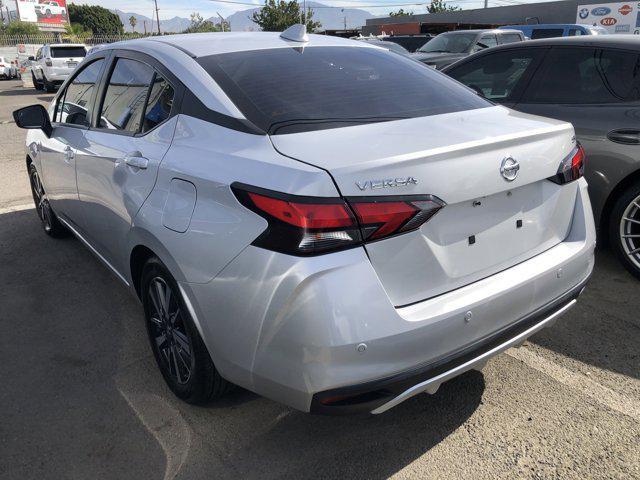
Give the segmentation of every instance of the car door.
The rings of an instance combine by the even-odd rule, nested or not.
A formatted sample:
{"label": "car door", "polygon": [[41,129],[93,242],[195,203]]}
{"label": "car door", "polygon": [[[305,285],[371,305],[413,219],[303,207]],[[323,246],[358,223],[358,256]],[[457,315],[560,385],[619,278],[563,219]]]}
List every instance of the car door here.
{"label": "car door", "polygon": [[135,216],[155,184],[159,165],[171,143],[176,122],[168,121],[175,113],[174,99],[179,92],[178,82],[150,58],[133,52],[118,52],[114,58],[109,72],[99,94],[92,128],[84,133],[88,147],[77,160],[77,180],[80,199],[83,203],[83,228],[87,233],[92,244],[115,269],[122,272],[129,263],[125,252],[126,238]]}
{"label": "car door", "polygon": [[605,201],[611,191],[629,172],[637,169],[640,155],[640,59],[638,51],[612,49],[601,49],[594,47],[553,47],[532,79],[515,108],[524,112],[560,119],[573,124],[578,139],[583,145],[587,154],[587,166],[585,175],[590,186],[590,192],[595,214],[598,219]]}
{"label": "car door", "polygon": [[59,93],[54,101],[55,105],[52,118],[52,132],[51,137],[43,141],[39,148],[42,168],[41,177],[51,205],[56,212],[77,225],[81,216],[76,179],[76,157],[78,152],[82,152],[87,145],[83,135],[89,126],[90,113],[95,99],[96,86],[105,62],[104,58],[99,58],[81,68]]}
{"label": "car door", "polygon": [[460,62],[452,67],[445,69],[445,73],[474,90],[489,100],[508,106],[513,106],[521,94],[531,74],[538,66],[547,49],[542,47],[534,48],[512,48],[489,52],[475,56],[468,60]]}

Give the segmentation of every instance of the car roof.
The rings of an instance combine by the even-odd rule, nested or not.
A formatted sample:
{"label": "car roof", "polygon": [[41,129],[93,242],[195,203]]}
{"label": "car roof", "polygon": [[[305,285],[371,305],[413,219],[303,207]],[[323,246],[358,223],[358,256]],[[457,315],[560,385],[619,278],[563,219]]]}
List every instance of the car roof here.
{"label": "car roof", "polygon": [[524,42],[494,47],[490,50],[495,51],[499,49],[514,48],[524,48],[538,46],[559,46],[564,45],[587,46],[606,46],[616,48],[640,48],[640,36],[634,35],[612,34],[610,35],[584,35],[568,37],[558,37],[532,40]]}
{"label": "car roof", "polygon": [[508,29],[531,28],[533,29],[538,28],[545,28],[543,29],[552,28],[557,28],[574,27],[578,26],[579,27],[592,28],[592,26],[587,24],[581,24],[559,23],[554,24],[550,23],[548,24],[515,24],[507,25],[503,27],[500,27],[500,29]]}
{"label": "car roof", "polygon": [[335,46],[368,47],[364,42],[355,42],[351,40],[332,36],[310,34],[308,42],[302,43],[287,40],[280,37],[280,32],[213,32],[211,33],[183,34],[152,37],[110,44],[107,48],[127,48],[135,47],[138,43],[143,42],[147,45],[151,42],[157,42],[175,47],[195,58],[218,54],[254,50],[278,48],[329,46]]}
{"label": "car roof", "polygon": [[[474,34],[495,33],[503,33],[508,32],[508,30],[502,29],[473,29],[469,30],[460,30],[445,32],[442,34],[459,34],[470,33]],[[521,34],[521,31],[513,29],[513,32]]]}
{"label": "car roof", "polygon": [[53,48],[62,47],[82,47],[86,48],[86,46],[85,44],[73,43],[57,43],[55,44],[48,44],[49,47],[55,47]]}

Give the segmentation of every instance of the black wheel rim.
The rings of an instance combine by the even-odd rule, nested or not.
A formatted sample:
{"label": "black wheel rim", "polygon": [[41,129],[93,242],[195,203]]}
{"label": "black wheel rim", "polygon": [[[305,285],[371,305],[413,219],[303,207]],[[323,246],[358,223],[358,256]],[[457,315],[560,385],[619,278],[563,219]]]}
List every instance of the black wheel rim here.
{"label": "black wheel rim", "polygon": [[33,169],[30,176],[30,180],[33,197],[37,214],[41,221],[46,232],[51,231],[51,210],[43,188],[38,175],[37,171]]}
{"label": "black wheel rim", "polygon": [[151,280],[148,293],[149,301],[149,320],[151,337],[161,361],[164,365],[166,371],[177,384],[185,384],[190,380],[193,367],[192,345],[186,329],[183,315],[177,297],[165,280],[160,277],[156,277]]}
{"label": "black wheel rim", "polygon": [[619,231],[620,235],[620,240],[624,251],[636,268],[640,269],[640,195],[629,203],[624,212],[621,219]]}

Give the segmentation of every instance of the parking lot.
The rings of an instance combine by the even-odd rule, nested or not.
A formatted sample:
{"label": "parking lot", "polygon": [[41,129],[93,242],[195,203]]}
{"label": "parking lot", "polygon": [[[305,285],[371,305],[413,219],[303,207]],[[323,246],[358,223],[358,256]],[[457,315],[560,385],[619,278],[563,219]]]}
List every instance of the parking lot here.
{"label": "parking lot", "polygon": [[326,417],[304,414],[238,388],[223,401],[207,407],[194,407],[178,401],[166,387],[149,349],[140,304],[94,256],[75,239],[52,240],[44,235],[32,206],[23,152],[24,133],[13,124],[10,112],[23,105],[48,101],[53,97],[22,86],[17,80],[0,82],[0,281],[3,287],[0,291],[0,479],[205,478],[640,478],[640,284],[604,249],[598,249],[595,273],[578,305],[553,326],[532,337],[529,342],[490,361],[482,373],[474,371],[446,384],[434,396],[420,395],[379,416]]}

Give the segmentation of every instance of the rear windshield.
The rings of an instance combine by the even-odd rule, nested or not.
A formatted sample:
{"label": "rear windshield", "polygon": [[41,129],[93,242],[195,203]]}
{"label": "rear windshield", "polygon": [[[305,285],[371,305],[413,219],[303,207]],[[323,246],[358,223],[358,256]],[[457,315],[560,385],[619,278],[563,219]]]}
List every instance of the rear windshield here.
{"label": "rear windshield", "polygon": [[86,51],[84,47],[51,47],[51,58],[77,58],[86,56]]}
{"label": "rear windshield", "polygon": [[219,84],[247,118],[260,128],[272,134],[280,134],[418,117],[482,108],[493,105],[448,77],[416,61],[379,49],[356,47],[309,47],[305,48],[284,48],[228,53],[199,58],[199,62]]}

